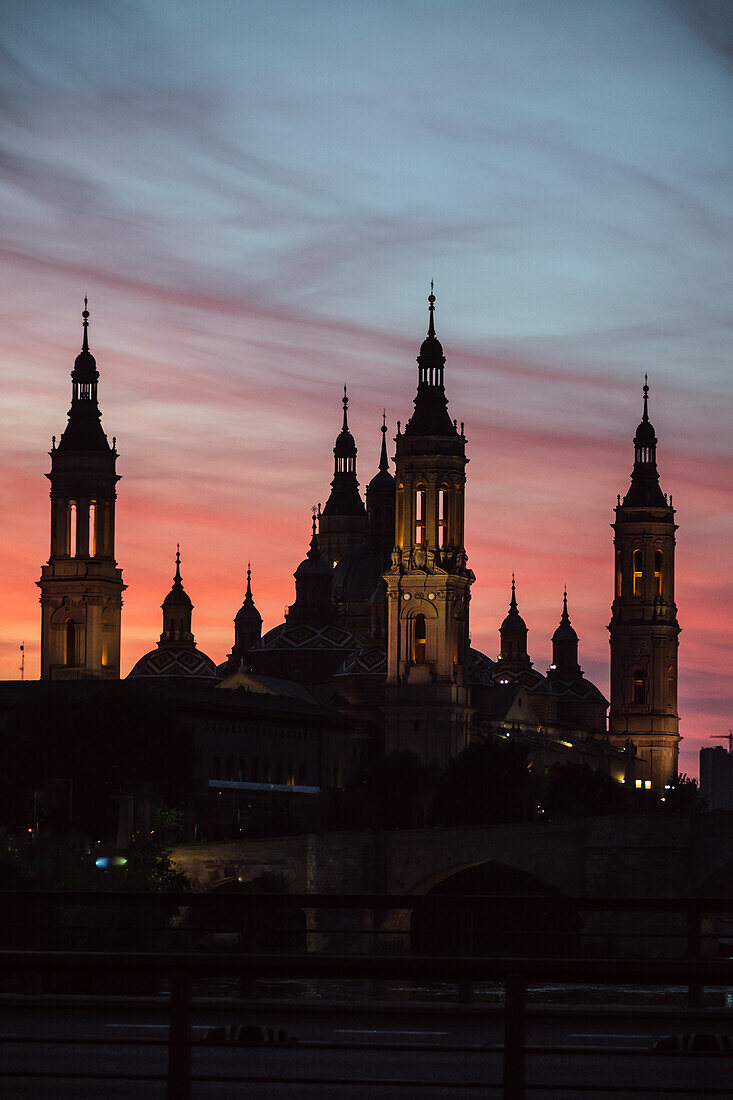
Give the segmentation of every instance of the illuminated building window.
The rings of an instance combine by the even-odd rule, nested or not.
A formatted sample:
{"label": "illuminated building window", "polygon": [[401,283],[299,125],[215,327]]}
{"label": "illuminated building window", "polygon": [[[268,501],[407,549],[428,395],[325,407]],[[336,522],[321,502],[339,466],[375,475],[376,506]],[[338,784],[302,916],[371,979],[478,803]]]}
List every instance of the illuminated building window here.
{"label": "illuminated building window", "polygon": [[396,491],[396,542],[398,547],[402,550],[404,543],[404,486],[399,482]]}
{"label": "illuminated building window", "polygon": [[652,785],[650,780],[646,780],[644,783],[644,788],[648,790],[649,788],[650,790]]}
{"label": "illuminated building window", "polygon": [[102,543],[102,553],[107,555],[111,553],[111,509],[108,503],[103,506],[104,508]]}
{"label": "illuminated building window", "polygon": [[637,789],[641,789],[642,787],[642,780],[638,778],[635,782],[635,785]]}
{"label": "illuminated building window", "polygon": [[662,550],[656,550],[654,557],[654,567],[655,591],[658,596],[661,596],[662,592],[662,585],[663,571],[662,572],[663,559]]}
{"label": "illuminated building window", "polygon": [[449,490],[447,486],[442,486],[438,488],[437,502],[438,524],[438,548],[444,548],[449,542],[449,519],[448,515],[449,501]]}
{"label": "illuminated building window", "polygon": [[105,667],[109,664],[109,658],[108,641],[107,636],[103,634],[102,639],[101,662],[102,666]]}
{"label": "illuminated building window", "polygon": [[66,624],[65,637],[65,647],[64,664],[67,666],[72,666],[76,664],[76,629],[73,620],[68,620]]}
{"label": "illuminated building window", "polygon": [[89,528],[90,554],[92,557],[96,556],[98,551],[97,532],[97,505],[95,501],[91,501],[89,508]]}
{"label": "illuminated building window", "polygon": [[642,595],[643,583],[643,576],[642,553],[641,548],[633,551],[633,595],[637,596]]}
{"label": "illuminated building window", "polygon": [[420,614],[415,617],[413,624],[413,660],[415,664],[421,664],[426,662],[427,636],[426,620],[424,615]]}
{"label": "illuminated building window", "polygon": [[425,541],[425,502],[426,492],[424,486],[418,486],[415,491],[415,534],[414,541],[416,545],[422,545]]}
{"label": "illuminated building window", "polygon": [[637,670],[633,675],[633,701],[634,705],[644,705],[646,702],[646,679],[643,671]]}
{"label": "illuminated building window", "polygon": [[77,509],[75,501],[69,501],[67,507],[66,554],[71,557],[75,557],[77,552]]}

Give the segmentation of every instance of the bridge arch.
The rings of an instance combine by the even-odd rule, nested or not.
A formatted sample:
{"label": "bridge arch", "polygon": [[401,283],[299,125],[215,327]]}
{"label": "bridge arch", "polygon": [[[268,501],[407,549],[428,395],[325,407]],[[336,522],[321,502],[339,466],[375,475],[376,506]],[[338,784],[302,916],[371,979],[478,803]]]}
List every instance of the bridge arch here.
{"label": "bridge arch", "polygon": [[420,954],[500,955],[531,955],[570,954],[579,951],[582,922],[578,911],[569,899],[553,885],[518,867],[496,860],[485,860],[435,873],[424,880],[415,891],[426,899],[413,909],[410,924],[410,944],[412,952]]}

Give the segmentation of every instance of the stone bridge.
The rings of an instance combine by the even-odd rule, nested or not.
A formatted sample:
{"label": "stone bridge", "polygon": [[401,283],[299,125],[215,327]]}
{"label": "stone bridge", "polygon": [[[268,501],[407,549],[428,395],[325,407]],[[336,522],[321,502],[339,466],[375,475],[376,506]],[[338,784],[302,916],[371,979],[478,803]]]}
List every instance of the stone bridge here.
{"label": "stone bridge", "polygon": [[286,879],[291,893],[427,893],[460,871],[483,864],[499,865],[531,875],[540,887],[579,897],[626,896],[648,897],[733,896],[733,813],[715,813],[691,816],[664,814],[601,817],[578,821],[448,828],[327,833],[174,847],[173,859],[204,891],[226,880],[249,881],[264,873],[276,873]]}

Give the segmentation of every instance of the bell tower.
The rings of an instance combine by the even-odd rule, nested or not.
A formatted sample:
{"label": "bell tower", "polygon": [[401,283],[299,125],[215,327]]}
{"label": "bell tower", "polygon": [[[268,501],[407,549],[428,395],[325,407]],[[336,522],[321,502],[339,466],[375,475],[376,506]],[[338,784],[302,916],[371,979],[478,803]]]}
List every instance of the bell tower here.
{"label": "bell tower", "polygon": [[619,498],[615,511],[615,594],[609,628],[611,656],[609,737],[619,749],[632,739],[638,754],[636,777],[659,790],[676,778],[678,762],[679,720],[677,711],[678,625],[674,590],[675,512],[670,499],[661,491],[656,462],[657,437],[648,416],[648,385],[645,378],[643,393],[643,415],[634,440],[635,458],[630,487],[622,502]]}
{"label": "bell tower", "polygon": [[445,359],[434,326],[435,297],[430,287],[428,333],[418,356],[418,387],[411,419],[396,438],[396,495],[395,540],[391,567],[385,575],[387,590],[386,752],[407,750],[417,753],[424,762],[444,763],[467,746],[471,711],[468,681],[470,587],[473,581],[464,546],[465,437],[448,415],[443,376]]}
{"label": "bell tower", "polygon": [[98,371],[88,343],[88,308],[84,299],[82,348],[72,371],[72,399],[67,426],[57,446],[54,436],[51,453],[51,471],[47,476],[51,483],[51,544],[48,564],[43,566],[40,582],[42,615],[41,638],[41,679],[118,679],[120,675],[120,634],[123,581],[114,556],[116,481],[116,441],[110,446],[101,425],[97,396]]}

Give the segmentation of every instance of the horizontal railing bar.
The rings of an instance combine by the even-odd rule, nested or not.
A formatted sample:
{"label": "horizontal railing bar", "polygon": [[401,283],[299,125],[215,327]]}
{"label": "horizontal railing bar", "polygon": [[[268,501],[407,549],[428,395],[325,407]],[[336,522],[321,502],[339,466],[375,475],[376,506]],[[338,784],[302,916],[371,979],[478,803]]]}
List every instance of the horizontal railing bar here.
{"label": "horizontal railing bar", "polygon": [[111,893],[103,892],[37,890],[33,891],[6,890],[0,893],[4,903],[23,900],[42,901],[60,905],[107,906],[128,906],[151,905],[165,907],[261,907],[275,902],[280,908],[339,909],[411,909],[419,906],[444,907],[471,905],[478,908],[507,903],[521,903],[529,906],[562,904],[572,906],[580,911],[651,912],[733,912],[733,898],[607,897],[578,897],[570,895],[494,895],[490,896],[413,894],[256,894],[216,891],[162,893],[130,892]]}
{"label": "horizontal railing bar", "polygon": [[186,952],[126,952],[15,950],[0,950],[0,970],[17,972],[32,969],[52,972],[85,971],[165,974],[175,970],[182,970],[191,976],[217,974],[252,977],[395,978],[427,978],[440,981],[503,979],[508,975],[521,975],[533,984],[541,981],[562,984],[585,983],[607,985],[654,983],[680,985],[692,982],[720,986],[733,985],[733,959],[666,960],[662,959],[584,959],[560,957],[418,956],[311,954],[249,954],[234,952],[223,954],[201,954]]}

